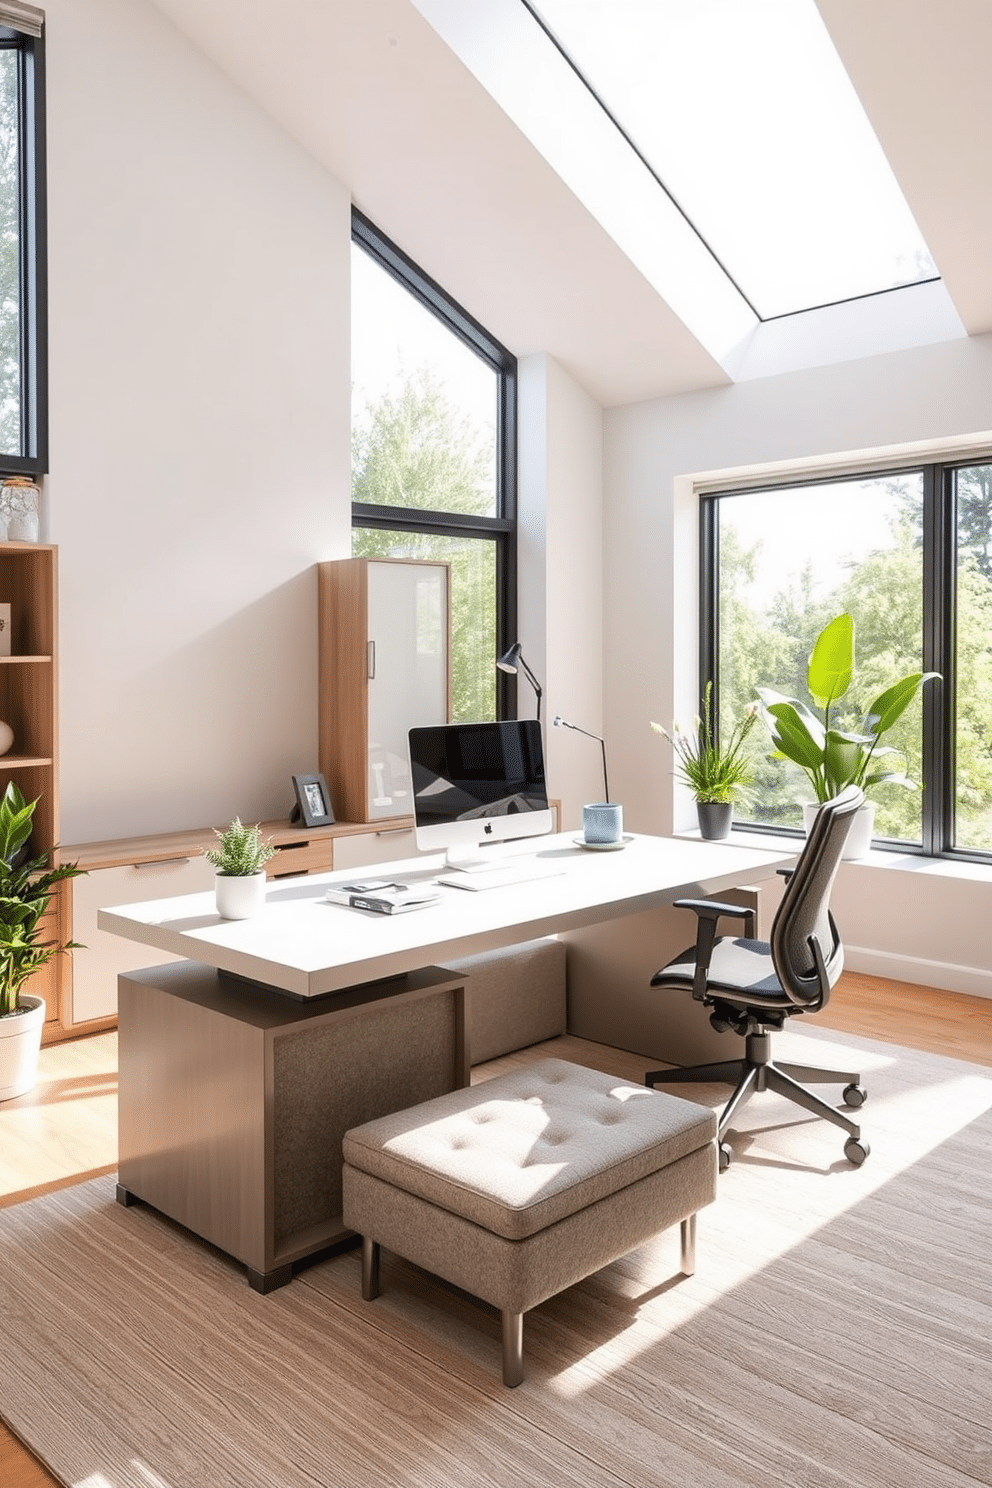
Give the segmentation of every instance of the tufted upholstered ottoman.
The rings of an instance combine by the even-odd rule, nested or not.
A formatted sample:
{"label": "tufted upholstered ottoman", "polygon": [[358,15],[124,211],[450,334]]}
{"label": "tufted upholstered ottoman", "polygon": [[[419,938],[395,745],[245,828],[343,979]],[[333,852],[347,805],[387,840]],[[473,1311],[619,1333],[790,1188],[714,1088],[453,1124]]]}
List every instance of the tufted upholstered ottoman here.
{"label": "tufted upholstered ottoman", "polygon": [[346,1226],[362,1235],[362,1293],[367,1301],[379,1294],[379,1246],[385,1247],[502,1310],[503,1383],[513,1387],[523,1379],[522,1322],[526,1311],[621,1256],[678,1220],[682,1226],[681,1270],[690,1275],[695,1265],[695,1213],[716,1197],[716,1115],[709,1108],[560,1060],[549,1059],[353,1128],[343,1136],[343,1216]]}

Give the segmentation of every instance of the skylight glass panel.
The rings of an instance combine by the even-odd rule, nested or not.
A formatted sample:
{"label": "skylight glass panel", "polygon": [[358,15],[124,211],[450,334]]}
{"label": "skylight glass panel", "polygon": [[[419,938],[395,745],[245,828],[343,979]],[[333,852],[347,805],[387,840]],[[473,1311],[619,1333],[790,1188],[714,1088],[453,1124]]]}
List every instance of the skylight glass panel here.
{"label": "skylight glass panel", "polygon": [[939,277],[935,265],[812,0],[522,0],[549,31],[761,317],[767,319]]}

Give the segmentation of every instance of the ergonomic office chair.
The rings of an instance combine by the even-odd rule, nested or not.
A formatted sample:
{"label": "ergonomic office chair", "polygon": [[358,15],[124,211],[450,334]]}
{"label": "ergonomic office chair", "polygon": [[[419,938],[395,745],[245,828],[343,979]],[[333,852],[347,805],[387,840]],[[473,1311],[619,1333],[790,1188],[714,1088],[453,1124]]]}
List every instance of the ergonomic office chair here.
{"label": "ergonomic office chair", "polygon": [[[772,1061],[769,1029],[781,1028],[789,1016],[822,1010],[843,968],[843,949],[829,906],[830,893],[854,813],[864,802],[864,793],[852,785],[821,807],[794,869],[782,871],[788,882],[772,925],[770,943],[756,940],[754,910],[721,902],[688,899],[676,901],[676,907],[692,909],[697,915],[697,943],[655,974],[651,987],[691,991],[693,998],[712,1008],[710,1023],[720,1032],[732,1030],[746,1039],[743,1058],[705,1065],[652,1071],[645,1076],[647,1086],[723,1081],[736,1086],[720,1117],[718,1128],[720,1170],[728,1168],[733,1153],[724,1138],[733,1118],[756,1091],[772,1090],[847,1131],[844,1153],[852,1164],[861,1165],[870,1150],[857,1124],[797,1081],[844,1084],[843,1101],[849,1107],[860,1107],[867,1097],[858,1074]],[[717,920],[728,915],[743,920],[743,937],[716,936]]]}

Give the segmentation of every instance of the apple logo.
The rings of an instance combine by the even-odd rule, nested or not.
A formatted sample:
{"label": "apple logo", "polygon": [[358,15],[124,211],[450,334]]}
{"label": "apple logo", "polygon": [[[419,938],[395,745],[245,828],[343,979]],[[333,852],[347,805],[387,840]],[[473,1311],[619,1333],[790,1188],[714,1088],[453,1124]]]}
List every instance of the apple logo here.
{"label": "apple logo", "polygon": [[484,829],[485,835],[491,835],[493,830],[492,823],[486,823]]}

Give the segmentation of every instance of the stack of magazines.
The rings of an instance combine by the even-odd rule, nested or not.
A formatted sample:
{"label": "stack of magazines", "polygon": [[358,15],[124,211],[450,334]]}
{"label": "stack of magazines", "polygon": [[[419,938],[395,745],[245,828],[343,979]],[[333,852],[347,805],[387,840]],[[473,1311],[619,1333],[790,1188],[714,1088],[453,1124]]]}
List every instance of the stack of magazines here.
{"label": "stack of magazines", "polygon": [[440,901],[443,896],[435,884],[411,885],[403,883],[371,879],[335,885],[328,889],[325,896],[328,901],[377,913],[390,914],[424,908]]}

